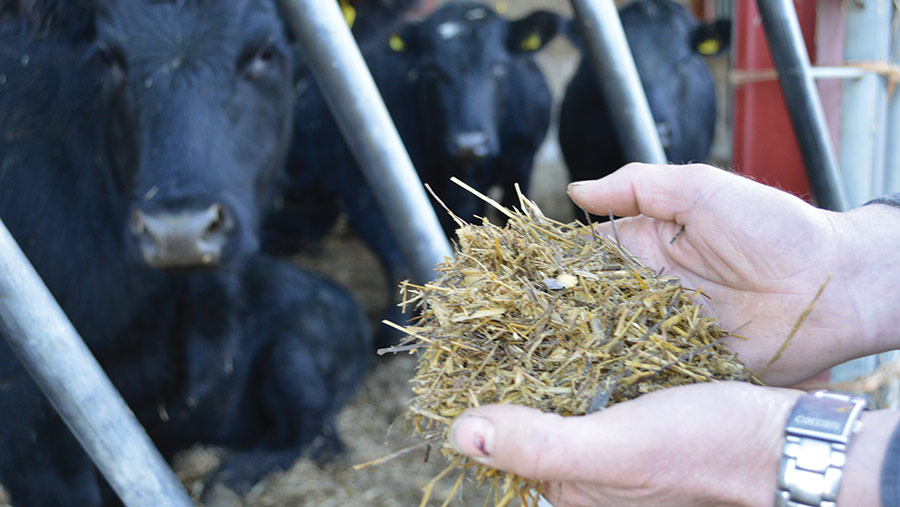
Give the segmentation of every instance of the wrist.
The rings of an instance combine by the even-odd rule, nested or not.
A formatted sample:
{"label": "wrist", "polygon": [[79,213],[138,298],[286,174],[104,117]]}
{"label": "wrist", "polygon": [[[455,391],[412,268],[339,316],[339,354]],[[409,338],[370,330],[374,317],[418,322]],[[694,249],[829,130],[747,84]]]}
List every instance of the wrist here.
{"label": "wrist", "polygon": [[827,391],[814,391],[798,398],[786,422],[781,456],[778,469],[778,486],[775,503],[776,507],[834,507],[843,478],[849,445],[861,427],[861,416],[867,405],[866,400],[862,397]]}
{"label": "wrist", "polygon": [[837,506],[857,506],[880,505],[880,483],[881,471],[891,434],[900,419],[900,414],[894,411],[881,410],[877,411],[864,412],[862,418],[862,428],[848,447],[843,479],[838,494]]}
{"label": "wrist", "polygon": [[896,325],[896,291],[900,284],[900,258],[893,254],[900,249],[900,208],[885,204],[869,204],[841,214],[836,237],[843,238],[837,276],[840,290],[847,295],[846,300],[856,315],[849,324],[848,336],[857,335],[856,343],[847,344],[847,349],[856,357],[886,351],[900,347]]}
{"label": "wrist", "polygon": [[796,404],[784,418],[785,422],[779,463],[777,467],[777,497],[790,501],[776,505],[801,505],[876,506],[880,504],[880,488],[881,472],[890,438],[900,418],[900,413],[893,411],[860,411],[862,407],[853,397],[829,393],[819,397],[806,396],[798,399]]}

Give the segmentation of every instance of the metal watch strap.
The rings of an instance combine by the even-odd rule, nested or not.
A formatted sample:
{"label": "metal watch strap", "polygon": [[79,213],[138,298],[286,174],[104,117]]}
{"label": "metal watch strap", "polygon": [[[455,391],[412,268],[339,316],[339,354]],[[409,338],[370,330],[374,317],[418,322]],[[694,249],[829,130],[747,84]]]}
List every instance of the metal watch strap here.
{"label": "metal watch strap", "polygon": [[861,397],[823,391],[815,391],[799,398],[786,424],[786,437],[779,466],[775,507],[834,507],[846,458],[846,450],[851,436],[860,429],[859,417],[867,402]]}

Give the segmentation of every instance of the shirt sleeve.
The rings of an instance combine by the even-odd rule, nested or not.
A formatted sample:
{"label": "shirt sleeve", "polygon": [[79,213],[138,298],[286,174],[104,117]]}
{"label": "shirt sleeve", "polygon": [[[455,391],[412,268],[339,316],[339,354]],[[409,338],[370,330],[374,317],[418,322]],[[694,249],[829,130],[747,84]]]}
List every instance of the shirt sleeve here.
{"label": "shirt sleeve", "polygon": [[865,203],[865,205],[874,204],[887,204],[896,207],[900,208],[900,193],[895,193],[873,199]]}
{"label": "shirt sleeve", "polygon": [[880,492],[881,502],[883,507],[900,507],[900,424],[898,424],[892,433],[881,471],[880,488]]}

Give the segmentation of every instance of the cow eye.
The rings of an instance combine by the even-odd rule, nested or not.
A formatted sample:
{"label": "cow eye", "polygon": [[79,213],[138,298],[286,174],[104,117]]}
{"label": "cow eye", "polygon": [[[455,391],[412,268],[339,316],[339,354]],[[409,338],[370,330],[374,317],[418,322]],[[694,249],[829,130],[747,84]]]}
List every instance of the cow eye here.
{"label": "cow eye", "polygon": [[256,56],[259,60],[263,61],[268,62],[272,60],[277,57],[277,50],[274,45],[270,43],[266,45],[258,52]]}
{"label": "cow eye", "polygon": [[281,54],[280,50],[274,42],[267,42],[252,52],[247,52],[247,56],[241,58],[243,65],[243,71],[246,77],[250,79],[257,79],[263,75],[278,63]]}

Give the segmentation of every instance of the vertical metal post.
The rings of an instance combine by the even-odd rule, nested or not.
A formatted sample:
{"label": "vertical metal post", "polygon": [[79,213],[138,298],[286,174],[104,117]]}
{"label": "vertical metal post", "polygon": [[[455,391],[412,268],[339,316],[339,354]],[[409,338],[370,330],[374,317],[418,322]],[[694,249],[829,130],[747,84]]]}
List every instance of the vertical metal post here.
{"label": "vertical metal post", "polygon": [[810,65],[794,7],[791,0],[756,0],[774,62],[778,72],[781,87],[800,147],[812,188],[819,206],[830,210],[843,210],[847,208],[847,201],[834,155],[818,93],[810,73]]}
{"label": "vertical metal post", "polygon": [[578,25],[586,44],[586,57],[590,58],[601,91],[606,99],[616,131],[620,134],[627,157],[633,161],[662,164],[668,162],[659,138],[658,131],[647,101],[615,4],[612,0],[571,0]]}
{"label": "vertical metal post", "polygon": [[[845,80],[842,87],[840,165],[848,191],[849,205],[856,206],[890,191],[898,191],[896,184],[900,175],[900,149],[895,145],[900,139],[900,108],[896,93],[889,104],[885,77],[867,71],[858,77]],[[885,62],[889,60],[898,62],[900,45],[895,34],[892,49],[892,13],[895,9],[892,0],[867,0],[863,2],[846,2],[844,60],[851,63],[855,61]],[[830,379],[834,382],[848,381],[871,375],[880,365],[892,363],[898,359],[898,352],[889,352],[848,361],[831,369]],[[896,408],[900,402],[897,383],[892,381],[878,396],[879,408]],[[887,119],[893,114],[892,123]]]}
{"label": "vertical metal post", "polygon": [[[894,88],[888,102],[887,121],[885,139],[886,150],[885,154],[883,194],[900,192],[900,91]],[[900,65],[900,32],[894,29],[900,25],[900,6],[893,4],[891,13],[892,25],[889,61],[895,65]],[[897,410],[900,406],[900,379],[892,378],[884,388],[881,398],[885,401],[883,408]],[[896,364],[900,359],[900,351],[893,351],[879,354],[879,362],[883,365]]]}
{"label": "vertical metal post", "polygon": [[340,12],[337,2],[318,0],[281,0],[288,20],[304,50],[304,57],[310,66],[347,142],[361,166],[369,184],[373,189],[380,205],[415,277],[421,282],[435,278],[434,266],[453,254],[415,170],[363,58]]}
{"label": "vertical metal post", "polygon": [[[892,94],[888,99],[888,105],[885,146],[886,146],[884,183],[883,192],[887,193],[900,192],[900,90],[894,89]],[[895,65],[900,66],[900,33],[892,33],[891,48],[889,61]],[[900,10],[895,6],[891,17],[894,27],[900,22]]]}
{"label": "vertical metal post", "polygon": [[[885,180],[885,157],[887,86],[884,78],[874,73],[864,73],[861,77],[845,80],[842,86],[840,152],[840,167],[846,187],[850,206],[858,206],[875,196],[882,194]],[[844,52],[844,61],[851,63],[855,61],[884,62],[888,60],[890,45],[892,0],[867,0],[863,2],[848,2],[844,4],[846,30]]]}
{"label": "vertical metal post", "polygon": [[186,493],[58,305],[4,225],[0,221],[0,332],[24,365],[125,505],[132,506],[193,506]]}

